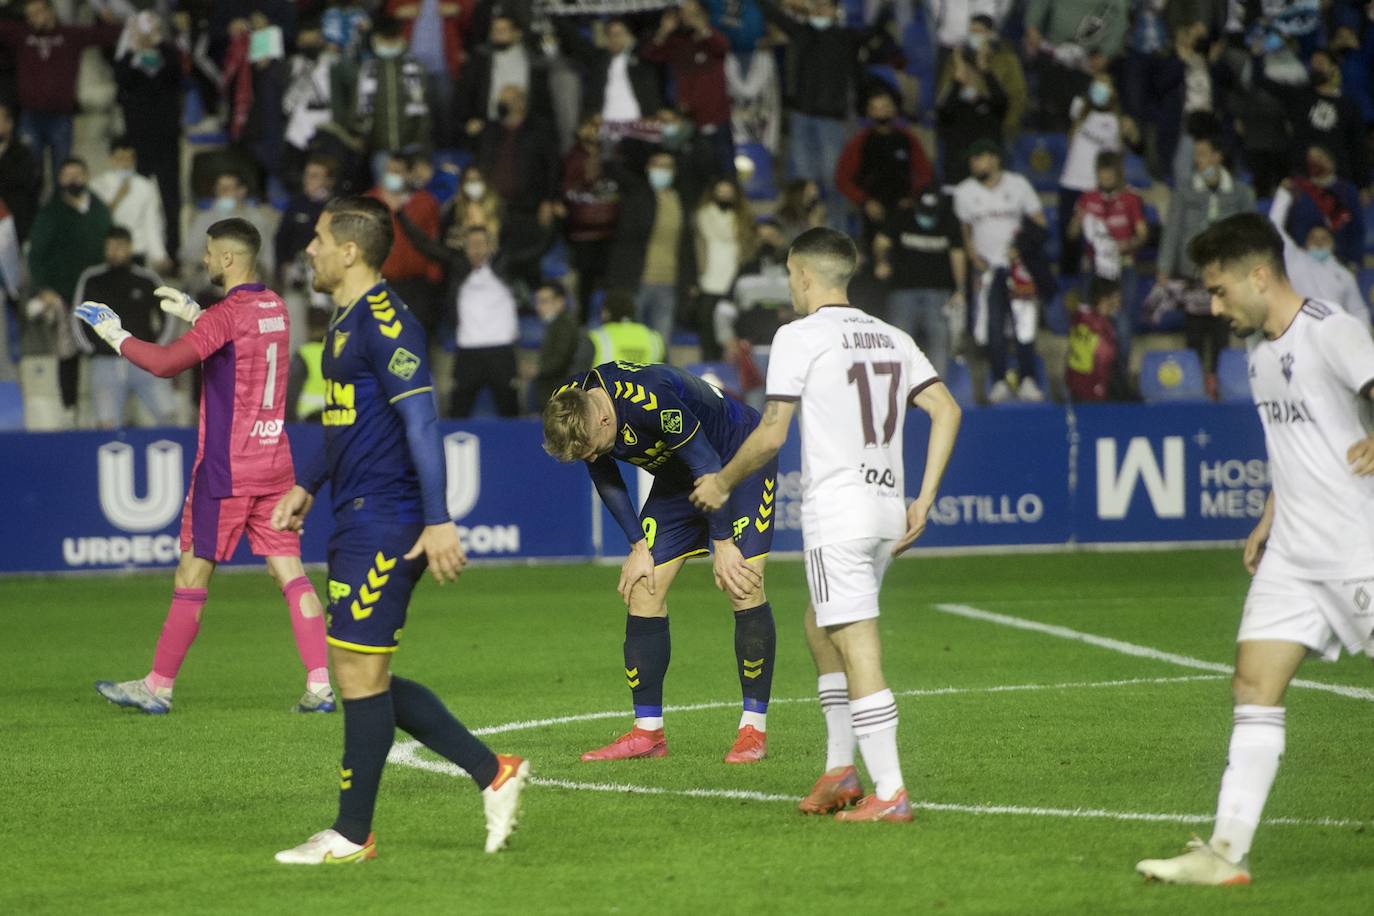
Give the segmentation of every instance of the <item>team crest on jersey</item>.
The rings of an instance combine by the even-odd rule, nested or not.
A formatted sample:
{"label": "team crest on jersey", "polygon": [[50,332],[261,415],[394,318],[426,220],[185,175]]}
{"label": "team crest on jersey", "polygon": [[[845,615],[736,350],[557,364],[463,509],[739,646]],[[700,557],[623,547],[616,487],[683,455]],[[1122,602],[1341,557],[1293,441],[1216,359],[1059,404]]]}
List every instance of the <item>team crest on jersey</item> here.
{"label": "team crest on jersey", "polygon": [[349,332],[341,331],[335,331],[333,338],[333,357],[338,359],[345,347],[349,337]]}
{"label": "team crest on jersey", "polygon": [[1287,382],[1291,383],[1293,369],[1294,357],[1292,353],[1288,353],[1281,356],[1280,361],[1281,370]]}
{"label": "team crest on jersey", "polygon": [[683,424],[681,411],[676,409],[665,409],[660,412],[662,432],[669,434],[680,434],[683,430]]}
{"label": "team crest on jersey", "polygon": [[630,425],[627,423],[622,427],[621,436],[623,443],[627,446],[633,446],[637,444],[638,438],[636,434]]}
{"label": "team crest on jersey", "polygon": [[398,347],[394,352],[388,364],[388,372],[408,382],[412,378],[419,367],[420,361],[418,357],[403,347]]}

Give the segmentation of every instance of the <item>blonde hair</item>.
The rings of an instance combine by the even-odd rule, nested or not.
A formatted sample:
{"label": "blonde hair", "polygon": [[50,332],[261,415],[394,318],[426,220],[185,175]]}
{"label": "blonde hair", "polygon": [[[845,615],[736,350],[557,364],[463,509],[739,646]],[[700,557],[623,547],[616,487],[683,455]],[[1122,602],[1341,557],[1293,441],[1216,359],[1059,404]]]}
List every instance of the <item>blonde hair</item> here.
{"label": "blonde hair", "polygon": [[589,393],[579,388],[568,388],[557,393],[549,399],[542,412],[544,436],[543,448],[548,454],[563,463],[576,461],[591,450],[591,403]]}

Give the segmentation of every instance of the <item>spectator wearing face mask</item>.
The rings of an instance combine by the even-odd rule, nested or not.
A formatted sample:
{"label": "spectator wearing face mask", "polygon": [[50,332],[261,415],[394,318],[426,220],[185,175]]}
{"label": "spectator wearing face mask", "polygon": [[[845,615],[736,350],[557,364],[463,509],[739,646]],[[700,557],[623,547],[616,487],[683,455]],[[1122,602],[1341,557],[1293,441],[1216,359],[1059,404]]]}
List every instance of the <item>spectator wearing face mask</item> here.
{"label": "spectator wearing face mask", "polygon": [[[248,184],[237,170],[225,170],[216,177],[213,188],[214,196],[209,209],[196,211],[183,239],[179,259],[188,292],[199,301],[213,300],[217,298],[202,262],[206,235],[209,226],[223,219],[242,218],[252,224],[264,239],[274,237],[278,222],[276,211],[269,207],[261,207],[250,201]],[[257,275],[273,277],[276,265],[274,247],[265,245],[259,252]]]}
{"label": "spectator wearing face mask", "polygon": [[942,97],[954,81],[954,58],[962,55],[965,61],[972,60],[976,67],[990,74],[1006,97],[1006,107],[1002,117],[1002,142],[1009,145],[1019,136],[1028,103],[1028,91],[1023,67],[1014,49],[999,37],[992,15],[974,15],[969,22],[965,38],[959,44],[951,46],[944,55],[936,91]]}
{"label": "spectator wearing face mask", "polygon": [[[1370,178],[1364,136],[1364,123],[1356,102],[1341,93],[1341,71],[1332,53],[1324,49],[1317,49],[1309,60],[1309,85],[1287,85],[1268,78],[1261,67],[1257,66],[1253,84],[1279,99],[1285,107],[1294,148],[1304,152],[1314,145],[1324,147],[1334,156],[1335,174],[1361,188],[1368,187]],[[1263,52],[1263,47],[1257,44],[1250,49],[1257,59]]]}
{"label": "spectator wearing face mask", "polygon": [[126,137],[120,137],[111,142],[110,169],[91,181],[91,189],[110,209],[113,222],[131,232],[131,255],[141,264],[164,274],[172,267],[164,236],[167,221],[163,214],[161,198],[156,184],[136,171],[136,155],[132,141]]}
{"label": "spectator wearing face mask", "polygon": [[481,226],[487,230],[490,237],[500,240],[503,229],[502,217],[504,205],[500,197],[485,177],[480,167],[474,164],[467,167],[462,173],[458,191],[443,214],[443,225],[446,232],[453,224],[462,227]]}
{"label": "spectator wearing face mask", "polygon": [[[642,172],[632,161],[623,165],[617,163],[611,172],[621,192],[621,213],[609,256],[606,277],[607,291],[619,289],[636,293],[636,318],[670,342],[680,303],[688,301],[697,276],[692,212],[675,185],[676,167],[673,155],[660,149],[650,151]],[[621,145],[622,154],[637,158],[642,153],[638,145],[626,140]]]}
{"label": "spectator wearing face mask", "polygon": [[553,119],[553,108],[549,85],[548,67],[544,56],[528,45],[524,30],[516,18],[502,11],[492,16],[487,43],[475,49],[464,67],[463,76],[456,90],[457,119],[464,127],[467,142],[472,143],[482,132],[487,122],[499,120],[498,109],[502,87],[515,86],[524,91],[529,113],[541,118]]}
{"label": "spectator wearing face mask", "polygon": [[[411,187],[409,179],[410,163],[406,156],[394,155],[389,157],[384,171],[379,177],[378,185],[367,194],[385,203],[392,212],[394,236],[392,248],[381,268],[382,275],[421,322],[427,333],[432,334],[441,318],[437,304],[437,288],[443,279],[443,270],[415,244],[415,236],[420,235],[437,243],[440,225],[440,209],[438,203],[428,191]],[[412,231],[403,231],[400,215],[404,216]]]}
{"label": "spectator wearing face mask", "polygon": [[1334,254],[1335,236],[1323,222],[1309,222],[1302,225],[1302,245],[1288,231],[1295,196],[1293,183],[1285,180],[1275,195],[1268,216],[1283,237],[1285,267],[1294,289],[1302,295],[1335,303],[1348,312],[1366,322],[1370,320],[1370,311],[1355,277]]}
{"label": "spectator wearing face mask", "polygon": [[620,196],[618,186],[605,167],[599,131],[601,115],[593,114],[583,120],[577,131],[576,142],[565,157],[560,212],[563,217],[563,232],[569,243],[572,265],[577,274],[578,317],[585,322],[589,315],[590,299],[595,291],[603,288],[607,262],[620,214]]}
{"label": "spectator wearing face mask", "polygon": [[[762,384],[766,376],[768,356],[773,338],[779,327],[792,317],[787,265],[788,247],[778,222],[770,217],[758,221],[754,256],[740,266],[729,297],[717,299],[714,314],[715,332],[726,360],[740,367],[742,388],[751,406],[761,406]],[[745,377],[751,374],[758,384],[750,386]],[[757,389],[760,397],[756,399],[748,397],[752,389]]]}
{"label": "spectator wearing face mask", "polygon": [[937,95],[937,132],[943,144],[942,159],[944,178],[947,184],[958,184],[969,175],[968,166],[971,148],[983,141],[991,142],[998,149],[1004,149],[1002,136],[1003,124],[1008,102],[1000,83],[986,65],[986,53],[975,54],[965,49],[951,55],[951,80]]}
{"label": "spectator wearing face mask", "polygon": [[933,169],[920,141],[911,129],[896,124],[897,106],[895,98],[887,91],[877,91],[867,100],[866,111],[872,126],[857,133],[845,146],[836,169],[835,182],[838,189],[863,214],[866,237],[871,237],[885,220],[889,209],[910,204],[917,190],[931,182]]}
{"label": "spectator wearing face mask", "polygon": [[381,175],[392,154],[410,149],[428,148],[431,140],[431,117],[425,94],[425,73],[421,64],[407,53],[408,46],[399,23],[390,19],[377,28],[372,39],[373,57],[363,62],[359,73],[354,117],[357,132],[365,137],[372,159],[373,175]]}
{"label": "spectator wearing face mask", "polygon": [[1307,148],[1305,168],[1287,183],[1293,199],[1290,213],[1287,217],[1287,228],[1294,238],[1304,239],[1310,227],[1321,226],[1333,235],[1335,256],[1350,267],[1362,267],[1366,226],[1360,193],[1354,184],[1336,173],[1334,155],[1326,147],[1315,144]]}
{"label": "spectator wearing face mask", "polygon": [[721,358],[721,348],[715,334],[714,318],[716,303],[729,294],[741,264],[751,258],[756,241],[756,233],[753,213],[737,184],[733,180],[721,179],[716,181],[698,206],[694,216],[699,271],[695,313],[703,360],[712,361]]}
{"label": "spectator wearing face mask", "polygon": [[1038,107],[1041,130],[1063,130],[1068,126],[1066,117],[1071,99],[1080,90],[1082,80],[1075,68],[1066,63],[1063,52],[1066,46],[1076,46],[1080,57],[1097,53],[1107,60],[1117,58],[1123,49],[1130,22],[1131,0],[1030,0],[1026,8],[1024,41],[1027,58],[1039,72]]}
{"label": "spectator wearing face mask", "polygon": [[716,153],[715,174],[734,176],[734,148],[731,130],[730,106],[725,77],[725,58],[729,50],[729,44],[723,33],[713,28],[701,0],[684,0],[680,8],[665,10],[654,38],[641,49],[641,56],[646,60],[665,66],[672,81],[676,105],[690,117],[699,133],[710,138]]}
{"label": "spectator wearing face mask", "polygon": [[562,164],[552,126],[547,120],[529,113],[525,91],[515,84],[501,88],[495,119],[485,125],[478,140],[476,162],[507,208],[507,219],[512,222],[518,217],[537,219],[541,226],[550,226],[561,180]]}
{"label": "spectator wearing face mask", "polygon": [[1097,187],[1097,160],[1102,153],[1120,153],[1125,143],[1139,140],[1134,123],[1122,115],[1115,88],[1109,75],[1101,72],[1090,82],[1085,94],[1074,99],[1070,111],[1072,125],[1066,159],[1060,178],[1058,213],[1066,215],[1060,222],[1062,249],[1060,272],[1063,276],[1079,273],[1082,252],[1079,239],[1068,232],[1070,221],[1068,216],[1074,213],[1079,196]]}

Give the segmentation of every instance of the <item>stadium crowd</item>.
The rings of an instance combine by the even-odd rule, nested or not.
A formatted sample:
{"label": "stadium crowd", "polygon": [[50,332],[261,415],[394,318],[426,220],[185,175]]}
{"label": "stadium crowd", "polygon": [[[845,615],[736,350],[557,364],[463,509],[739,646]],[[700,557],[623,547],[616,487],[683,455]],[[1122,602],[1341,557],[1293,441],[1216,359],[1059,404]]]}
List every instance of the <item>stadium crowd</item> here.
{"label": "stadium crowd", "polygon": [[193,422],[194,373],[158,380],[122,360],[71,317],[82,300],[105,301],[140,338],[171,339],[186,328],[160,311],[153,289],[170,283],[208,304],[218,299],[201,262],[208,226],[227,217],[244,217],[262,234],[261,278],[286,298],[293,314],[290,416],[306,420],[324,407],[319,338],[330,317],[328,299],[312,291],[306,245],[331,194],[364,191],[393,210],[397,239],[382,272],[429,333],[443,416],[532,413],[571,372],[611,359],[692,363],[744,397],[759,399],[771,338],[789,316],[786,247],[804,229],[825,224],[853,234],[865,261],[853,300],[912,333],[957,394],[971,402],[1134,399],[1143,353],[1176,346],[1197,352],[1207,396],[1216,397],[1231,329],[1211,312],[1186,243],[1215,220],[1258,207],[1284,230],[1295,287],[1369,319],[1368,282],[1362,283],[1374,116],[1374,3],[1331,0],[585,0],[16,0],[0,4],[0,383],[18,380],[28,429]]}

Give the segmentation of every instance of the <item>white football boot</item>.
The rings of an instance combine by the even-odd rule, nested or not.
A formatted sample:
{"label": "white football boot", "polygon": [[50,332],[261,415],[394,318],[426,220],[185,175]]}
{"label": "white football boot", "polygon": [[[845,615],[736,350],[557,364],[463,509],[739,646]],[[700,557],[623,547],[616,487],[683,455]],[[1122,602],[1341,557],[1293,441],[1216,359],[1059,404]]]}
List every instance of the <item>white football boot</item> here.
{"label": "white football boot", "polygon": [[317,833],[299,846],[275,853],[275,859],[278,863],[307,865],[359,863],[377,856],[375,835],[370,834],[364,844],[353,843],[331,828]]}
{"label": "white football boot", "polygon": [[517,756],[497,754],[498,774],[491,784],[482,791],[487,833],[485,848],[486,853],[495,853],[506,847],[507,841],[518,825],[519,807],[522,793],[529,778],[530,768],[529,762]]}
{"label": "white football boot", "polygon": [[1247,860],[1243,859],[1238,863],[1234,863],[1224,856],[1221,851],[1195,836],[1187,845],[1188,851],[1178,856],[1167,859],[1144,860],[1136,864],[1136,870],[1147,878],[1175,884],[1206,885],[1249,885],[1251,881]]}

